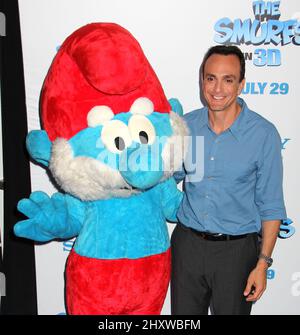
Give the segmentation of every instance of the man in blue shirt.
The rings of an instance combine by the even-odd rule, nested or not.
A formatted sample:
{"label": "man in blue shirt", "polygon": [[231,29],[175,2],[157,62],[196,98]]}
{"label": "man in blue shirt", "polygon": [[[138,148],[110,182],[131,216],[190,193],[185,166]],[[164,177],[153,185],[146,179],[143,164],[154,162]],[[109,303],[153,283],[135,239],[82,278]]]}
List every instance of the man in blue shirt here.
{"label": "man in blue shirt", "polygon": [[[242,52],[235,46],[216,46],[209,49],[204,58],[201,68],[202,93],[207,103],[207,107],[188,113],[184,117],[190,130],[191,139],[187,159],[202,152],[194,146],[196,137],[204,137],[203,164],[203,178],[195,178],[195,170],[189,168],[188,164],[184,165],[182,170],[174,175],[177,182],[184,180],[184,197],[177,215],[179,222],[171,237],[172,251],[171,303],[172,314],[207,314],[210,306],[213,314],[250,314],[252,303],[260,298],[266,287],[266,270],[272,263],[271,255],[277,238],[281,220],[286,218],[282,187],[281,139],[274,125],[248,108],[245,102],[239,97],[245,82],[245,62]],[[262,234],[261,247],[258,242],[258,232]]]}

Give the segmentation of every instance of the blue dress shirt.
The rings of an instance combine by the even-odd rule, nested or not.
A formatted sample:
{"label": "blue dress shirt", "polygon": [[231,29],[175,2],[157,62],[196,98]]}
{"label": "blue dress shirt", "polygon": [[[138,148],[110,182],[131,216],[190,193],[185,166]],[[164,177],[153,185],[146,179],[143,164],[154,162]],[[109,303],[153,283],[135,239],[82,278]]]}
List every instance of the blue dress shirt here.
{"label": "blue dress shirt", "polygon": [[[174,174],[177,183],[184,179],[184,196],[177,214],[179,222],[198,231],[236,235],[261,231],[261,221],[286,219],[286,214],[283,197],[282,182],[282,174],[281,139],[274,125],[256,113],[250,110],[242,99],[238,97],[238,102],[241,106],[241,111],[237,118],[230,128],[218,135],[210,128],[207,107],[193,111],[183,116],[190,130],[190,141],[187,160],[197,161],[194,156],[203,154],[201,160],[203,167],[198,166],[198,175],[202,168],[202,179],[193,178],[194,170],[189,167],[186,161],[181,171]],[[191,145],[197,136],[204,137],[204,150]]]}

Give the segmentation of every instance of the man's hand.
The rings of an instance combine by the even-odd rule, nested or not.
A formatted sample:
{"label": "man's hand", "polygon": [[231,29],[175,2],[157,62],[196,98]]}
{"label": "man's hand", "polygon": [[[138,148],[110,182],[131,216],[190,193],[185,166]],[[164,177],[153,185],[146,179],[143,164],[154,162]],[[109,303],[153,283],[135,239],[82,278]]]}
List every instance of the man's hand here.
{"label": "man's hand", "polygon": [[248,278],[247,284],[244,292],[244,296],[246,296],[246,301],[252,302],[256,301],[261,298],[262,295],[266,288],[267,282],[266,271],[268,267],[265,261],[262,260],[258,261],[257,266],[253,269]]}
{"label": "man's hand", "polygon": [[[266,272],[268,268],[268,264],[265,260],[260,258],[257,263],[256,267],[253,269],[248,278],[247,284],[244,292],[244,296],[247,296],[246,301],[250,301],[252,302],[258,300],[262,295],[266,288],[267,283],[267,279]],[[275,245],[279,230],[281,221],[279,220],[275,220],[271,221],[262,221],[262,244],[260,252],[265,255],[271,256],[273,249]]]}

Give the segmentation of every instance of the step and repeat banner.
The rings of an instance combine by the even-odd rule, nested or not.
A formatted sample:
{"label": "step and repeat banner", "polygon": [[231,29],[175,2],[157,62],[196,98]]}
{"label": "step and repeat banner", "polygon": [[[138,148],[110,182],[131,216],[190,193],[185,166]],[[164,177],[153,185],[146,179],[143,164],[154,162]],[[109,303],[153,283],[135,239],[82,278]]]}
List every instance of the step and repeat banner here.
{"label": "step and repeat banner", "polygon": [[[20,0],[19,4],[24,62],[28,124],[29,130],[40,129],[39,112],[39,98],[41,88],[49,67],[59,47],[66,37],[79,27],[92,22],[115,22],[129,30],[137,39],[159,78],[168,98],[175,97],[181,101],[185,113],[202,106],[199,91],[199,66],[206,51],[210,46],[218,44],[232,44],[239,45],[244,53],[246,61],[246,84],[242,94],[249,107],[275,124],[282,138],[282,153],[284,165],[284,190],[288,219],[282,223],[274,255],[274,264],[268,271],[268,288],[262,298],[254,305],[253,314],[300,314],[300,231],[297,224],[300,220],[300,213],[298,201],[300,161],[299,154],[300,134],[300,83],[299,79],[300,35],[300,4],[299,0],[261,1],[211,0],[207,1],[187,0],[142,1],[138,0]],[[73,240],[35,245],[36,257],[38,308],[39,314],[64,314],[64,271],[66,258],[72,247]],[[46,171],[37,165],[31,164],[32,191],[42,190],[50,194],[56,191],[50,181]],[[170,314],[170,299],[168,293],[162,314]],[[170,234],[175,226],[169,225]]]}

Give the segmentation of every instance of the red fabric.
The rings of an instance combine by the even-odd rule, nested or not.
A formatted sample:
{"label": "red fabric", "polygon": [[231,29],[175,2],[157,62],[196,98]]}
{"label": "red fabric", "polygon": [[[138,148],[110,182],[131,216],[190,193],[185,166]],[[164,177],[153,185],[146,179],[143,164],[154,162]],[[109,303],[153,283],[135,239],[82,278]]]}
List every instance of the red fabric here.
{"label": "red fabric", "polygon": [[133,260],[131,259],[125,259],[109,260],[95,259],[81,256],[72,251],[68,258],[66,272],[66,288],[67,310],[69,314],[78,314],[119,315],[129,314],[138,315],[160,314],[165,298],[168,286],[170,275],[170,248],[164,253]]}
{"label": "red fabric", "polygon": [[168,113],[171,109],[156,75],[135,38],[125,29],[116,24],[110,23],[94,23],[85,26],[72,33],[65,41],[60,48],[50,68],[44,83],[41,98],[41,113],[43,126],[52,141],[59,137],[68,139],[87,126],[87,114],[91,108],[97,105],[108,105],[115,114],[128,111],[135,100],[140,97],[147,97],[153,102],[155,111]]}

